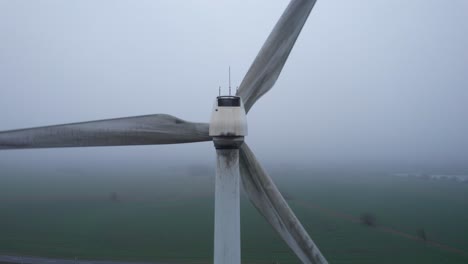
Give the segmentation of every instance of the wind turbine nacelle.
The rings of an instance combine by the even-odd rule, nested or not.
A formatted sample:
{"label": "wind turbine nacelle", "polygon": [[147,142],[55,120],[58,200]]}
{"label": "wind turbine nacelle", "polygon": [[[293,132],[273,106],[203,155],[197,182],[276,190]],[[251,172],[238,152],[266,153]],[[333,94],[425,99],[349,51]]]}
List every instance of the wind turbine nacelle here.
{"label": "wind turbine nacelle", "polygon": [[213,137],[243,137],[247,135],[247,125],[246,114],[243,103],[240,97],[236,96],[218,96],[215,101],[212,113],[209,130],[209,135]]}

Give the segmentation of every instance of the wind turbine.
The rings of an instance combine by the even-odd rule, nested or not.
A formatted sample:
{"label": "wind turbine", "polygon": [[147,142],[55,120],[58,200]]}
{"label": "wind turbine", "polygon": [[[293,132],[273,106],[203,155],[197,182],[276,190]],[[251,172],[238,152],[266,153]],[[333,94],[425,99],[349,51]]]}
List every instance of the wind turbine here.
{"label": "wind turbine", "polygon": [[94,121],[16,130],[0,132],[0,149],[54,148],[67,147],[144,145],[187,143],[213,140],[217,155],[217,162],[215,192],[214,264],[239,264],[241,260],[240,243],[240,225],[239,184],[241,179],[245,190],[251,201],[303,263],[328,263],[290,208],[267,173],[262,167],[244,140],[247,135],[247,126],[246,115],[257,100],[273,87],[314,5],[317,0],[292,0],[289,4],[267,39],[243,80],[235,96],[220,96],[216,98],[210,123],[194,123],[185,121],[170,115],[161,114]]}

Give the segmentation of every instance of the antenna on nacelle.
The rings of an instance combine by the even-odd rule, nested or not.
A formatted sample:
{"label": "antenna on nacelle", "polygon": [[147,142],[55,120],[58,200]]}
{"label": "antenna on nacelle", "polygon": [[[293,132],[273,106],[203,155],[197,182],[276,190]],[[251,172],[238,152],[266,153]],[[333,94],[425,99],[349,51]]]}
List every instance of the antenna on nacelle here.
{"label": "antenna on nacelle", "polygon": [[221,96],[221,86],[219,86],[219,96]]}
{"label": "antenna on nacelle", "polygon": [[229,65],[229,96],[231,96],[231,69]]}

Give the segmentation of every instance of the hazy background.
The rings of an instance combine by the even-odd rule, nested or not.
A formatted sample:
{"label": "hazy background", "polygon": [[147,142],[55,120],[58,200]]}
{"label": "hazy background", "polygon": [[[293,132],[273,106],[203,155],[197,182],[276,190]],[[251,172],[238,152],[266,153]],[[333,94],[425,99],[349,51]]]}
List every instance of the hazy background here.
{"label": "hazy background", "polygon": [[[431,175],[468,175],[468,1],[402,0],[318,0],[275,87],[253,107],[248,116],[249,136],[245,139],[269,172],[301,221],[331,263],[468,263],[468,185],[452,180],[428,180]],[[229,64],[232,68],[233,87],[238,86],[260,48],[289,1],[160,0],[136,1],[58,0],[54,1],[0,0],[0,131],[13,129],[165,112],[190,121],[208,122],[219,84],[227,94]],[[86,259],[177,260],[212,259],[214,168],[216,156],[211,142],[188,144],[152,146],[0,151],[0,253]],[[285,245],[244,197],[241,201],[243,260],[294,263],[298,262]],[[369,228],[358,223],[363,212],[377,216],[379,228]],[[414,238],[422,228],[439,247]],[[386,177],[397,172],[420,177]]]}
{"label": "hazy background", "polygon": [[[318,0],[275,87],[254,106],[248,117],[249,135],[246,140],[264,164],[286,164],[316,166],[350,166],[399,165],[467,168],[468,161],[468,2],[463,0],[440,1],[430,0],[362,0],[358,1]],[[263,0],[251,1],[170,1],[14,1],[0,0],[0,130],[148,114],[166,113],[191,121],[207,122],[219,84],[227,94],[228,66],[232,67],[233,86],[239,85],[248,68],[288,2]],[[177,160],[185,164],[211,164],[215,161],[212,142],[180,145],[43,150],[0,151],[0,166],[32,166],[43,163],[58,166],[65,164],[84,167],[95,165],[169,163]]]}

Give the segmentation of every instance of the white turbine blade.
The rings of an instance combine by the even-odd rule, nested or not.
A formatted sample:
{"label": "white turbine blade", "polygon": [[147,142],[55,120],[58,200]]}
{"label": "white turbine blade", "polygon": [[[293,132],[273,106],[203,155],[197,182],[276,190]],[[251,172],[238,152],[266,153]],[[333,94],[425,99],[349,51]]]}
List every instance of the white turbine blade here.
{"label": "white turbine blade", "polygon": [[253,105],[258,99],[272,88],[278,78],[285,63],[316,1],[317,0],[292,0],[270,34],[244,78],[239,88],[237,95],[242,98],[247,113]]}
{"label": "white turbine blade", "polygon": [[143,145],[185,143],[193,142],[208,141],[212,140],[208,133],[209,125],[204,123],[193,123],[185,121],[169,115],[162,114],[123,118],[68,124],[0,132],[0,149],[50,148],[69,147],[108,146]]}
{"label": "white turbine blade", "polygon": [[255,206],[289,246],[303,263],[328,263],[299,221],[284,199],[272,180],[264,170],[250,149],[245,142],[240,149],[240,169],[243,186],[251,201]]}

